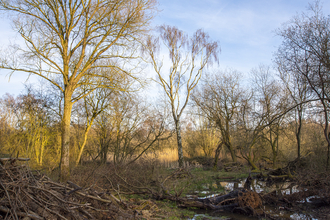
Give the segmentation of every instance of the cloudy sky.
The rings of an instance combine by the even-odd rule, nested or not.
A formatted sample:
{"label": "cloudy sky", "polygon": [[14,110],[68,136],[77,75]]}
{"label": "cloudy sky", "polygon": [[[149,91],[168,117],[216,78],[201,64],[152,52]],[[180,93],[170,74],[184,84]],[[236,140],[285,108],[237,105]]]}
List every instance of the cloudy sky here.
{"label": "cloudy sky", "polygon": [[[201,28],[210,35],[211,38],[220,42],[221,47],[220,64],[220,68],[230,68],[235,69],[247,75],[251,69],[261,64],[271,64],[273,54],[281,43],[281,39],[275,35],[275,29],[280,28],[283,23],[289,21],[296,13],[306,12],[309,4],[314,1],[302,0],[159,0],[159,11],[153,22],[154,26],[165,24],[175,26],[189,34]],[[23,90],[27,75],[16,73],[12,76],[10,82],[8,82],[8,73],[0,69],[0,98],[4,93],[18,94]],[[11,30],[10,22],[2,15],[0,22],[0,29],[1,33],[0,38],[2,44],[0,48],[5,48],[7,44],[15,41],[16,35]],[[321,0],[324,14],[330,15],[330,1]]]}

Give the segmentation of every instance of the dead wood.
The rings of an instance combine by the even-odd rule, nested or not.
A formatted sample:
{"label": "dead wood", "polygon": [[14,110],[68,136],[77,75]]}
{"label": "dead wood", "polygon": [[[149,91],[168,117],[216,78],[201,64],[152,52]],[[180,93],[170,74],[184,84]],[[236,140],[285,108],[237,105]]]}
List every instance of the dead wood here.
{"label": "dead wood", "polygon": [[262,201],[258,194],[252,191],[244,189],[238,189],[226,194],[213,197],[209,198],[200,198],[193,200],[191,199],[186,201],[179,205],[179,207],[194,207],[204,209],[214,210],[218,212],[223,211],[229,211],[231,212],[235,210],[245,210],[246,212],[254,215],[255,212],[250,210],[258,209],[262,205]]}
{"label": "dead wood", "polygon": [[120,219],[136,219],[134,211],[126,207],[127,205],[108,192],[99,192],[92,188],[83,188],[70,181],[66,184],[54,182],[50,178],[35,171],[31,171],[27,164],[15,164],[20,161],[28,161],[28,158],[0,158],[0,195],[2,199],[0,201],[0,219],[54,219]]}
{"label": "dead wood", "polygon": [[29,158],[0,158],[0,162],[3,166],[4,165],[8,162],[13,164],[14,163],[17,161],[28,161],[31,159]]}
{"label": "dead wood", "polygon": [[275,169],[277,170],[269,170],[268,175],[268,182],[277,181],[277,180],[282,181],[286,179],[293,179],[296,177],[292,174],[295,174],[298,169],[303,169],[307,166],[308,162],[307,158],[305,157],[299,157],[301,158],[297,158],[294,160],[289,162],[286,167]]}

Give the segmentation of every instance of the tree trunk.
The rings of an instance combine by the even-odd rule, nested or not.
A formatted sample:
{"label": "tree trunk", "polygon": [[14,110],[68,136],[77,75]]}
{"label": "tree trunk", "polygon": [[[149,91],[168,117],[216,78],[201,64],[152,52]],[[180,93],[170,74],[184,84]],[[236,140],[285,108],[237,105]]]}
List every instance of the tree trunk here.
{"label": "tree trunk", "polygon": [[300,129],[298,134],[297,132],[296,138],[297,142],[297,157],[300,158],[301,156],[301,146],[300,133]]}
{"label": "tree trunk", "polygon": [[330,161],[330,141],[329,126],[328,113],[327,109],[327,105],[323,99],[321,99],[321,102],[323,106],[324,112],[325,125],[324,129],[324,133],[327,143],[327,158],[326,167],[327,171],[329,169]]}
{"label": "tree trunk", "polygon": [[79,162],[80,162],[83,151],[85,146],[87,142],[87,139],[89,131],[92,125],[92,121],[90,124],[88,124],[85,130],[84,135],[84,140],[80,148],[78,156],[76,162],[76,166],[78,166]]}
{"label": "tree trunk", "polygon": [[45,145],[46,139],[45,141],[46,137],[45,139],[44,135],[42,135],[41,140],[41,145],[40,156],[39,165],[42,166],[43,164],[43,158]]}
{"label": "tree trunk", "polygon": [[273,169],[276,169],[277,165],[276,161],[277,159],[277,152],[275,146],[275,142],[272,147],[273,155],[272,161],[273,163]]}
{"label": "tree trunk", "polygon": [[299,159],[301,156],[301,136],[302,120],[302,110],[300,109],[298,109],[298,125],[296,134],[297,146],[297,155]]}
{"label": "tree trunk", "polygon": [[70,159],[70,130],[71,114],[72,108],[71,95],[65,94],[64,101],[64,106],[61,127],[62,125],[62,139],[61,154],[60,171],[61,169],[60,176],[60,181],[65,182],[69,179],[70,173],[70,169],[69,165]]}
{"label": "tree trunk", "polygon": [[176,127],[177,138],[178,150],[178,158],[179,166],[181,169],[184,165],[183,156],[182,141],[181,134],[181,130],[179,120],[177,120],[175,121]]}
{"label": "tree trunk", "polygon": [[102,164],[106,164],[107,160],[108,148],[108,144],[104,144],[102,148],[102,154],[101,161],[102,159]]}
{"label": "tree trunk", "polygon": [[258,170],[258,168],[255,164],[251,157],[252,156],[247,156],[247,158],[246,158],[251,167],[255,170]]}
{"label": "tree trunk", "polygon": [[231,144],[227,143],[226,145],[230,152],[233,162],[237,162],[237,158],[234,150]]}
{"label": "tree trunk", "polygon": [[223,142],[221,141],[217,147],[216,151],[215,152],[215,157],[213,169],[216,171],[217,169],[218,161],[221,149],[222,149]]}

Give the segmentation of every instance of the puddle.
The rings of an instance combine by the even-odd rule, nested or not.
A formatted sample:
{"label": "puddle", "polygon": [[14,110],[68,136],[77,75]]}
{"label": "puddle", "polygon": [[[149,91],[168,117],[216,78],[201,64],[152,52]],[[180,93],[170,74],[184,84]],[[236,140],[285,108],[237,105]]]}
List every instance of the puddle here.
{"label": "puddle", "polygon": [[295,213],[295,214],[290,215],[290,218],[293,220],[306,220],[304,219],[308,220],[306,219],[311,220],[317,220],[317,219],[312,217],[308,215],[303,214],[299,214]]}
{"label": "puddle", "polygon": [[203,214],[197,213],[199,214],[195,214],[193,218],[188,220],[255,220],[258,218],[246,216],[232,213],[228,212],[215,213],[209,212],[204,212]]}
{"label": "puddle", "polygon": [[[265,193],[269,193],[275,191],[276,191],[276,195],[288,195],[294,193],[299,192],[298,186],[289,181],[274,183],[272,185],[268,185],[265,181],[262,181],[257,179],[253,179],[251,185],[251,189],[254,191],[258,193],[264,192]],[[198,194],[202,194],[206,195],[197,198],[201,199],[213,197],[219,195],[219,192],[214,191],[223,189],[227,192],[229,192],[239,188],[243,188],[245,183],[246,179],[242,179],[244,180],[232,181],[224,181],[214,182],[213,184],[209,184],[203,185],[203,191],[197,191],[194,193]],[[220,193],[223,194],[225,193]]]}
{"label": "puddle", "polygon": [[191,219],[188,220],[201,220],[205,219],[212,220],[221,220],[219,219],[223,220],[227,220],[228,218],[228,220],[231,218],[221,217],[223,216],[219,217],[214,217],[204,214],[197,214]]}
{"label": "puddle", "polygon": [[[193,218],[188,220],[201,220],[205,219],[210,220],[254,220],[260,219],[260,218],[241,215],[228,212],[225,212],[213,213],[209,211],[205,211],[200,210],[199,213],[195,214]],[[283,211],[279,211],[275,212],[272,208],[268,207],[264,207],[265,212],[275,218],[279,218],[283,220],[318,220],[307,214],[291,213],[293,212]]]}
{"label": "puddle", "polygon": [[[268,185],[265,181],[262,181],[257,179],[253,179],[251,185],[251,189],[256,192],[259,193],[263,192],[268,193],[274,191],[276,191],[277,196],[278,195],[284,195],[293,194],[291,193],[299,192],[298,186],[289,181],[274,183],[272,185]],[[220,185],[225,188],[226,191],[231,191],[238,188],[243,188],[246,179],[244,179],[237,182],[220,182]]]}
{"label": "puddle", "polygon": [[[275,191],[277,195],[287,195],[295,193],[303,190],[293,183],[288,181],[273,183],[270,185],[263,181],[257,179],[253,179],[251,185],[252,190],[258,193],[264,192],[265,193],[269,193]],[[223,189],[226,191],[220,194],[225,194],[238,188],[243,188],[246,179],[235,181],[219,181],[203,186],[204,191],[199,191],[194,193],[201,194],[205,194],[205,197],[197,197],[201,199],[213,197],[219,195],[219,193],[215,194],[211,189]],[[257,218],[225,212],[215,213],[205,210],[196,211],[196,215],[190,220],[209,219],[213,220],[218,219],[233,219],[244,220],[257,219]],[[263,209],[266,213],[276,218],[285,219],[302,220],[309,219],[316,220],[314,217],[307,214],[296,213],[284,210],[281,210],[281,207],[270,207],[264,206]],[[314,197],[313,196],[306,199],[307,202]],[[303,203],[304,201],[300,201]]]}
{"label": "puddle", "polygon": [[282,210],[274,212],[274,207],[269,207],[265,206],[264,209],[265,213],[270,214],[272,216],[283,219],[298,220],[317,220],[317,219],[312,217],[312,216],[308,214],[296,213],[291,212]]}

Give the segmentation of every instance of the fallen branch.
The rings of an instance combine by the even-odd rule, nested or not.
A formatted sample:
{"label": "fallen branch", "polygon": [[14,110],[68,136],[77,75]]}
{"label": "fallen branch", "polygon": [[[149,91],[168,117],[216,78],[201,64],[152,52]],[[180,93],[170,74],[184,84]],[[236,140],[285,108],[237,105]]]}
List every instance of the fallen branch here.
{"label": "fallen branch", "polygon": [[[64,219],[62,220],[73,219],[79,220],[88,219],[99,219],[104,216],[106,218],[116,216],[115,218],[121,217],[124,219],[130,219],[134,218],[133,210],[123,210],[117,203],[125,204],[110,194],[110,199],[100,198],[98,195],[106,193],[98,193],[93,189],[85,190],[72,182],[68,182],[69,186],[59,183],[54,182],[49,178],[37,172],[31,172],[27,165],[23,166],[10,163],[3,165],[3,161],[14,161],[9,158],[5,158],[0,164],[0,194],[1,198],[0,213],[0,219],[12,219],[16,220],[21,219]],[[21,158],[13,158],[16,160]],[[108,207],[116,207],[111,209]]]}
{"label": "fallen branch", "polygon": [[[22,212],[16,212],[17,215],[22,217],[26,217],[37,220],[43,220],[45,219],[35,214],[31,214]],[[0,206],[0,210],[1,212],[10,213],[11,211],[10,209],[3,206]]]}

